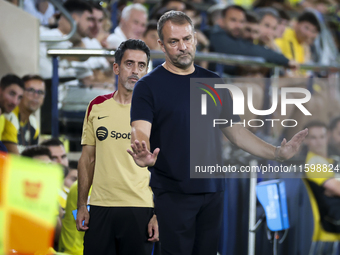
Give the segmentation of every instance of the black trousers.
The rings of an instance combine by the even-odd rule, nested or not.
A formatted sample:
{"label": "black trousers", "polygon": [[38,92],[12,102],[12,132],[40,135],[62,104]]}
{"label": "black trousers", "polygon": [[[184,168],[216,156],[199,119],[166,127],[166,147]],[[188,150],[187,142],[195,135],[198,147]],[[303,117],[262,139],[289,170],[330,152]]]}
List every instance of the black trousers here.
{"label": "black trousers", "polygon": [[156,188],[153,188],[154,195],[155,209],[159,226],[161,247],[161,255],[216,255],[219,241],[219,232],[222,220],[223,202],[224,192],[197,194],[191,194],[175,193]]}
{"label": "black trousers", "polygon": [[84,255],[151,255],[154,243],[149,242],[147,241],[148,237],[147,227],[150,220],[153,215],[153,208],[125,207],[110,207],[90,206],[90,214],[89,229],[85,232],[84,243]]}

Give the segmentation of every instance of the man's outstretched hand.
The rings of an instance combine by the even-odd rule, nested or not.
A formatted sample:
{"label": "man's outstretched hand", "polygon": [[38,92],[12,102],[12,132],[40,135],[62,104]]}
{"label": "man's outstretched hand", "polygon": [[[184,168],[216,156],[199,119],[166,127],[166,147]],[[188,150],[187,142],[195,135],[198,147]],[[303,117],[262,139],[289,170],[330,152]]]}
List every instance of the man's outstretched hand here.
{"label": "man's outstretched hand", "polygon": [[133,158],[136,164],[141,167],[153,166],[155,163],[157,159],[158,154],[160,150],[159,148],[156,148],[152,154],[147,148],[145,140],[144,142],[143,140],[141,145],[138,140],[135,140],[135,142],[131,144],[132,151],[128,149],[127,151]]}
{"label": "man's outstretched hand", "polygon": [[307,135],[308,134],[308,130],[307,128],[303,130],[294,135],[290,141],[288,143],[285,138],[283,140],[280,147],[279,147],[277,152],[275,156],[280,159],[283,160],[287,160],[294,156],[298,151],[301,145],[301,144]]}

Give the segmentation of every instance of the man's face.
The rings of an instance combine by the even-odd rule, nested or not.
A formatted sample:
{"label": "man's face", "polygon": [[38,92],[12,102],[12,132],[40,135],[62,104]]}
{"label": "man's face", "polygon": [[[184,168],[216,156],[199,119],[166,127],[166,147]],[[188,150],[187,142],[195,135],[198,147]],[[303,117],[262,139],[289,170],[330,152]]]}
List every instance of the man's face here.
{"label": "man's face", "polygon": [[0,106],[2,113],[10,113],[19,103],[22,98],[24,90],[18,85],[16,84],[12,84],[4,89],[1,89],[0,87]]}
{"label": "man's face", "polygon": [[115,63],[113,69],[115,74],[118,75],[118,85],[122,85],[126,90],[131,91],[133,90],[135,85],[137,81],[141,78],[147,73],[148,65],[148,61],[147,56],[145,52],[140,50],[131,50],[129,49],[125,51],[120,64]]}
{"label": "man's face", "polygon": [[88,11],[84,11],[82,15],[77,15],[79,14],[72,15],[72,16],[75,20],[77,24],[77,32],[82,38],[87,37],[91,37],[91,32],[94,26],[94,19],[92,13],[91,13]]}
{"label": "man's face", "polygon": [[300,43],[306,43],[309,45],[311,45],[314,41],[315,39],[318,35],[318,31],[316,27],[312,24],[308,22],[304,21],[303,21],[296,24],[296,34]]}
{"label": "man's face", "polygon": [[162,50],[166,55],[166,60],[170,62],[173,65],[181,69],[185,69],[192,65],[195,57],[196,48],[197,40],[195,35],[193,29],[189,23],[186,23],[181,25],[175,24],[168,20],[164,25],[162,30],[163,36],[163,42],[160,40],[158,41],[160,45]]}
{"label": "man's face", "polygon": [[77,169],[70,169],[67,175],[64,180],[64,186],[68,187],[69,188],[71,187],[73,183],[77,180],[78,176],[78,172]]}
{"label": "man's face", "polygon": [[25,90],[22,99],[20,103],[20,107],[23,108],[32,113],[39,109],[43,103],[45,95],[45,84],[43,81],[37,80],[30,80],[26,82],[25,83]]}
{"label": "man's face", "polygon": [[172,10],[184,12],[186,7],[184,3],[176,1],[169,1],[166,5],[165,7],[169,10]]}
{"label": "man's face", "polygon": [[122,19],[121,23],[121,27],[123,31],[127,38],[128,39],[142,39],[144,33],[146,29],[147,20],[147,16],[144,12],[137,10],[131,10],[130,16],[131,17],[127,20]]}
{"label": "man's face", "polygon": [[275,37],[275,33],[278,23],[278,22],[277,18],[276,18],[271,15],[265,15],[259,24],[260,32],[259,39],[261,43],[265,45],[271,42]]}
{"label": "man's face", "polygon": [[327,153],[327,129],[324,127],[313,127],[308,129],[308,135],[305,142],[308,147],[308,150],[314,153],[319,155],[323,155],[326,151]]}
{"label": "man's face", "polygon": [[67,167],[69,163],[68,160],[65,150],[64,146],[60,145],[58,146],[48,146],[49,149],[52,155],[52,161],[58,163]]}
{"label": "man's face", "polygon": [[92,11],[93,19],[93,25],[91,29],[91,34],[90,38],[96,38],[98,34],[102,29],[103,21],[104,19],[104,15],[103,11],[99,10],[95,8],[94,7]]}
{"label": "man's face", "polygon": [[335,146],[339,151],[340,149],[340,121],[339,121],[336,126],[330,133],[329,142]]}
{"label": "man's face", "polygon": [[145,36],[144,36],[143,40],[150,49],[151,50],[160,50],[159,44],[158,44],[157,40],[159,39],[158,34],[156,29],[154,30],[149,30]]}
{"label": "man's face", "polygon": [[244,26],[243,37],[244,39],[253,42],[253,41],[258,39],[259,37],[259,24],[255,23],[246,23],[245,28]]}
{"label": "man's face", "polygon": [[227,11],[223,20],[224,26],[223,28],[234,37],[236,38],[240,38],[242,37],[242,33],[244,29],[245,23],[246,22],[245,15],[241,10],[235,9],[232,8]]}
{"label": "man's face", "polygon": [[285,30],[288,25],[289,21],[290,20],[282,19],[281,20],[278,24],[275,32],[275,38],[280,38],[282,37]]}

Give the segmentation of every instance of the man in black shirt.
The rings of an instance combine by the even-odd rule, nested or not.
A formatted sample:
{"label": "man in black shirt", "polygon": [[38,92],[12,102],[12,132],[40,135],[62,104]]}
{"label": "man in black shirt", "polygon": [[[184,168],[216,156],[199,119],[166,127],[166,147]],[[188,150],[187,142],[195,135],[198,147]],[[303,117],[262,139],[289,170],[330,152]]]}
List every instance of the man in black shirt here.
{"label": "man in black shirt", "polygon": [[[190,120],[190,78],[218,78],[217,75],[194,64],[194,60],[197,40],[191,19],[182,12],[171,11],[164,14],[158,22],[159,43],[165,55],[165,62],[138,81],[134,89],[131,106],[131,134],[132,150],[127,150],[138,166],[148,166],[151,173],[150,185],[154,193],[155,211],[159,225],[162,255],[216,255],[219,238],[218,231],[222,221],[224,180],[211,178],[190,178],[190,136],[193,123]],[[225,126],[221,130],[228,139],[237,146],[257,156],[269,159],[288,159],[295,154],[304,138],[307,134],[307,130],[301,131],[288,142],[284,140],[279,148],[266,143],[255,136],[241,125]],[[202,144],[215,152],[208,155],[202,154],[202,162],[208,162],[210,157],[218,158],[221,154],[219,147],[220,140],[216,130],[211,128],[203,134],[210,137],[209,144]],[[219,108],[219,112],[223,118],[230,119],[235,123],[239,121],[239,117],[233,114],[232,99],[229,93],[224,93],[222,100],[224,106]],[[200,123],[205,127],[208,123]]]}

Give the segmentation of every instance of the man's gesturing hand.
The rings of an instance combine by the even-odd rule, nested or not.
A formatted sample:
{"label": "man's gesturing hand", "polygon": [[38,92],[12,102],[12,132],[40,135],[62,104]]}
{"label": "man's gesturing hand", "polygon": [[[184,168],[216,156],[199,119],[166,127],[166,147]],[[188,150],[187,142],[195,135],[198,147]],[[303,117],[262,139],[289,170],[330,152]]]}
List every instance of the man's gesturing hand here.
{"label": "man's gesturing hand", "polygon": [[279,150],[274,154],[276,154],[275,156],[279,159],[283,160],[287,160],[294,156],[297,152],[302,142],[307,135],[308,133],[308,129],[304,129],[293,136],[291,140],[288,143],[285,138],[283,140],[280,147],[276,148]]}
{"label": "man's gesturing hand", "polygon": [[141,145],[138,140],[135,140],[135,142],[131,144],[132,151],[128,149],[127,151],[133,158],[136,164],[141,167],[153,166],[155,163],[157,159],[158,154],[160,150],[159,148],[156,148],[152,154],[147,148],[145,140],[144,142],[143,140]]}

